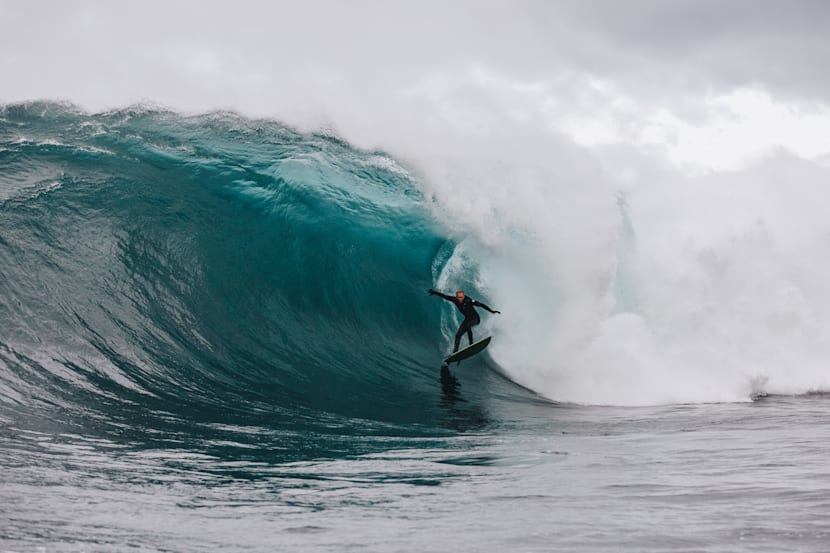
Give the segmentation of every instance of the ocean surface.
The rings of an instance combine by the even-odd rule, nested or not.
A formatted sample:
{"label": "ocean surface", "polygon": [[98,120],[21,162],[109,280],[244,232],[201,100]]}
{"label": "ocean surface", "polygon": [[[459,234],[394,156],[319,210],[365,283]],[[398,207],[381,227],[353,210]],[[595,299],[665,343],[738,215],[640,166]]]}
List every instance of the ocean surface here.
{"label": "ocean surface", "polygon": [[[0,107],[0,552],[218,551],[733,552],[830,551],[830,387],[822,359],[828,333],[808,331],[823,326],[818,298],[810,315],[793,296],[811,289],[812,281],[747,311],[745,333],[730,333],[732,297],[743,298],[715,249],[697,259],[719,266],[716,276],[729,284],[684,315],[658,311],[665,299],[634,266],[643,210],[612,194],[603,228],[615,228],[615,239],[596,251],[607,271],[584,287],[598,291],[596,325],[574,315],[581,303],[567,303],[586,263],[530,231],[515,217],[499,226],[512,243],[456,222],[416,162],[358,148],[331,134],[301,132],[274,121],[250,119],[231,113],[187,115],[139,106],[94,115],[62,103],[34,102]],[[464,290],[504,313],[485,316],[476,336],[495,335],[487,354],[440,372],[457,320],[451,306],[425,294],[431,286]],[[763,257],[764,247],[750,233],[730,243],[748,264]],[[706,318],[723,333],[702,335],[688,321]],[[768,335],[782,338],[764,350],[741,347]],[[672,331],[644,340],[645,320]],[[504,283],[537,290],[528,299],[509,294]],[[515,253],[517,243],[536,249],[527,258]],[[559,293],[539,293],[533,282],[554,286]],[[713,293],[711,286],[690,287],[690,293]],[[515,280],[519,268],[537,280]]]}

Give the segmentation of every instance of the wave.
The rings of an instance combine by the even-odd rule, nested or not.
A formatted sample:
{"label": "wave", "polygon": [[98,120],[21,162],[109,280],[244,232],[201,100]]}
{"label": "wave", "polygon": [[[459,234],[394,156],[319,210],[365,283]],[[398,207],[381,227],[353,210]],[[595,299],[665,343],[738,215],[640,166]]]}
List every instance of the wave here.
{"label": "wave", "polygon": [[300,133],[273,121],[249,120],[227,112],[189,117],[142,107],[89,115],[65,104],[33,103],[6,106],[0,113],[0,267],[0,316],[6,328],[0,341],[1,397],[6,402],[89,406],[101,401],[143,404],[195,416],[217,413],[265,413],[284,427],[333,416],[401,423],[428,423],[434,416],[423,396],[434,396],[443,346],[439,318],[441,307],[424,293],[432,284],[436,255],[448,247],[407,167],[382,152],[357,150],[333,136]]}
{"label": "wave", "polygon": [[[830,389],[822,364],[830,348],[824,321],[830,316],[823,266],[814,261],[829,229],[810,198],[822,197],[822,176],[792,158],[743,173],[629,187],[623,193],[582,149],[563,143],[541,149],[535,135],[503,137],[501,149],[474,143],[466,151],[400,155],[357,148],[333,135],[298,131],[276,122],[221,112],[192,116],[142,106],[95,114],[57,103],[26,103],[0,108],[0,315],[6,326],[0,341],[0,398],[7,404],[43,403],[75,408],[97,402],[147,405],[216,420],[216,413],[259,413],[284,429],[309,424],[336,427],[338,417],[427,427],[444,415],[424,397],[436,396],[437,366],[458,321],[453,310],[423,293],[431,286],[466,289],[504,313],[486,317],[478,332],[497,336],[486,358],[497,374],[562,403],[630,405],[751,400],[759,395],[821,392]],[[781,167],[799,183],[789,195],[781,193]],[[496,378],[496,393],[519,390]]]}

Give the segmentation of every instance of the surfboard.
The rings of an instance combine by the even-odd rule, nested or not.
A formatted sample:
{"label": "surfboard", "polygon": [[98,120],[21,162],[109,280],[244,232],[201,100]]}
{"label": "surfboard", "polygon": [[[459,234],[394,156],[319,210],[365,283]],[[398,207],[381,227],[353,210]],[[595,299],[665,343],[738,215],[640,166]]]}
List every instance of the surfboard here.
{"label": "surfboard", "polygon": [[483,351],[489,344],[491,340],[491,336],[489,336],[477,342],[476,342],[469,346],[456,352],[445,358],[444,363],[447,364],[454,362],[459,362]]}

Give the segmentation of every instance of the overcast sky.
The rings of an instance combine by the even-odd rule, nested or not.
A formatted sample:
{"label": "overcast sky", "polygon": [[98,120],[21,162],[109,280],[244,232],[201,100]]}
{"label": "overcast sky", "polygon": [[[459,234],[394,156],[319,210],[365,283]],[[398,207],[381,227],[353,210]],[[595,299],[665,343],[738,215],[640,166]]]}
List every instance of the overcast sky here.
{"label": "overcast sky", "polygon": [[439,2],[340,1],[282,2],[153,1],[137,3],[96,1],[0,1],[0,103],[40,99],[65,99],[94,111],[150,101],[186,111],[233,109],[246,114],[277,117],[293,124],[328,124],[363,143],[384,142],[381,126],[483,135],[508,121],[560,133],[589,148],[618,143],[663,149],[669,159],[725,169],[779,145],[807,158],[821,158],[830,152],[830,2],[766,0],[646,0],[485,2],[477,1]]}

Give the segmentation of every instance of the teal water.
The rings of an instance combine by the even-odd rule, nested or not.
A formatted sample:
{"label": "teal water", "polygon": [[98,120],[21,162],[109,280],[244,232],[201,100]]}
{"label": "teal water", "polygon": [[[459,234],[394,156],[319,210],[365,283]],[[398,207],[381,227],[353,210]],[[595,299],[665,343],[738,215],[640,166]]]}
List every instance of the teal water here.
{"label": "teal water", "polygon": [[0,314],[7,323],[2,345],[4,397],[14,406],[27,397],[71,409],[84,408],[108,418],[128,404],[198,419],[240,423],[250,420],[291,431],[325,428],[341,418],[433,430],[439,413],[423,407],[422,396],[434,387],[435,362],[444,352],[437,320],[442,307],[424,293],[432,285],[435,256],[445,243],[408,171],[383,153],[358,151],[333,137],[301,134],[273,122],[248,120],[227,113],[185,118],[173,113],[136,109],[91,116],[54,103],[7,106],[2,113],[0,158],[2,301]]}
{"label": "teal water", "polygon": [[447,551],[824,551],[828,537],[827,404],[825,396],[769,397],[753,403],[624,408],[556,405],[508,381],[486,356],[455,368],[451,380],[440,376],[449,307],[427,296],[455,243],[443,222],[436,221],[412,168],[382,152],[359,150],[333,136],[301,133],[276,122],[222,113],[192,116],[138,107],[94,115],[52,102],[3,106],[0,119],[0,551],[53,551]]}

